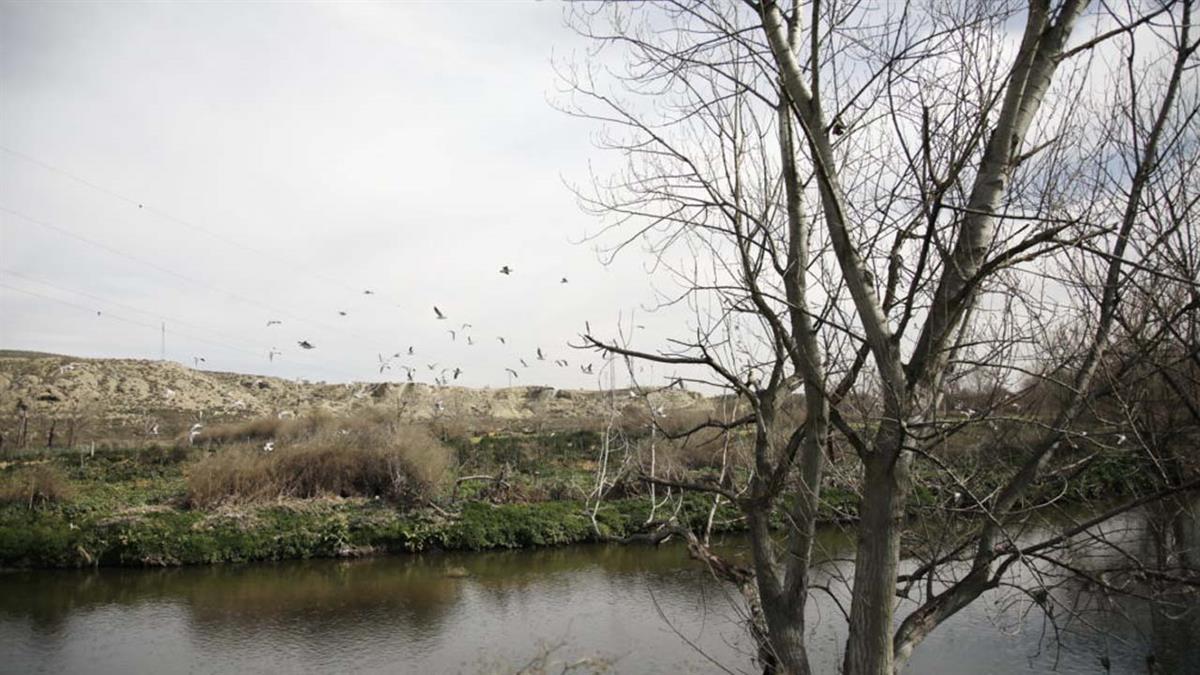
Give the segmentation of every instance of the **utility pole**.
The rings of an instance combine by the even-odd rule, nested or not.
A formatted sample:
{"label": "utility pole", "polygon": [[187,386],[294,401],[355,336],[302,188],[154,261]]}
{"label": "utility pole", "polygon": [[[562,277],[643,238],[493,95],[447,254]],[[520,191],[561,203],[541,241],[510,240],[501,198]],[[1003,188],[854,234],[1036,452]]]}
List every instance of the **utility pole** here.
{"label": "utility pole", "polygon": [[161,326],[160,349],[160,360],[164,361],[166,360],[165,353],[165,321],[161,321]]}

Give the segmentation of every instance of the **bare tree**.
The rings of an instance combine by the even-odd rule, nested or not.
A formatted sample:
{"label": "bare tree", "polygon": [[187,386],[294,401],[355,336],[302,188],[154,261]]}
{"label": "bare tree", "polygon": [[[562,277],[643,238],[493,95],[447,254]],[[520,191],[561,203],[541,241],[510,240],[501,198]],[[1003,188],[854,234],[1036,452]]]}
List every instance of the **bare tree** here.
{"label": "bare tree", "polygon": [[[1037,567],[1083,531],[1138,506],[1197,488],[1193,472],[1172,473],[1155,490],[1038,542],[1023,541],[1015,531],[1037,505],[1040,482],[1079,463],[1066,446],[1096,421],[1087,414],[1106,392],[1107,369],[1151,368],[1162,379],[1195,350],[1173,334],[1200,317],[1194,263],[1194,177],[1182,159],[1197,146],[1196,45],[1190,1],[1119,10],[1075,0],[905,3],[880,7],[861,3],[749,1],[739,7],[678,0],[636,9],[609,4],[575,8],[571,23],[599,46],[591,62],[564,71],[572,113],[603,122],[602,144],[628,158],[621,172],[578,191],[584,206],[602,216],[614,252],[645,241],[659,268],[677,279],[682,293],[664,302],[693,308],[694,326],[662,352],[586,335],[587,345],[612,353],[691,369],[689,378],[734,392],[750,411],[735,421],[697,424],[748,438],[753,450],[747,471],[711,480],[644,478],[656,484],[713,493],[739,507],[747,522],[767,666],[784,673],[809,673],[803,610],[826,463],[835,447],[849,447],[861,491],[844,669],[846,673],[893,673],[932,630],[1007,577],[1013,566]],[[932,549],[909,574],[898,573],[915,465],[965,497],[953,545]],[[1002,442],[1020,424],[1029,438],[999,484],[983,493],[946,460],[947,448],[969,432]],[[1046,382],[1060,391],[1052,416],[1009,413]],[[1184,346],[1169,367],[1148,356],[1166,334]],[[956,401],[948,411],[943,393],[970,385],[977,408]],[[783,508],[788,541],[776,549],[769,522]],[[1109,352],[1119,330],[1133,357],[1125,367]],[[893,629],[898,594],[914,599],[917,606]],[[804,403],[802,423],[779,413],[798,393]],[[739,584],[747,578],[728,565],[713,565]],[[1175,283],[1170,295],[1157,290],[1163,278]]]}

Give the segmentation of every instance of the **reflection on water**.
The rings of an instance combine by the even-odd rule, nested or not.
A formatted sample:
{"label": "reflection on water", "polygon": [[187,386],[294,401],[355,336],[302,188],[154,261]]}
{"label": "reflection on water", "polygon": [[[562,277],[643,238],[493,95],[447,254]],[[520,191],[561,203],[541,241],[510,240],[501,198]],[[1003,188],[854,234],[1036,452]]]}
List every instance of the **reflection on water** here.
{"label": "reflection on water", "polygon": [[0,672],[279,671],[480,672],[528,660],[542,646],[566,642],[562,656],[603,654],[617,659],[622,672],[672,672],[678,663],[704,672],[706,661],[677,638],[655,610],[650,594],[688,636],[715,641],[723,658],[742,661],[735,648],[741,637],[723,588],[709,581],[678,547],[647,548],[591,546],[516,552],[428,555],[347,561],[317,561],[159,570],[108,569],[85,572],[25,572],[0,575],[0,651],[9,657],[0,662]]}
{"label": "reflection on water", "polygon": [[[709,579],[678,545],[655,548],[598,546],[471,554],[435,554],[350,561],[317,561],[159,570],[38,571],[0,574],[0,672],[423,672],[490,672],[527,661],[544,646],[564,644],[555,654],[563,658],[598,655],[617,659],[618,672],[711,672],[717,668],[689,642],[732,670],[753,671],[734,601],[726,587]],[[1146,654],[1154,652],[1161,672],[1200,672],[1197,611],[1173,621],[1133,603],[1122,604],[1123,615],[1094,614],[1061,635],[1061,650],[1036,611],[1023,618],[1029,605],[999,604],[986,597],[937,630],[914,654],[909,673],[1098,672],[1100,654],[1109,653],[1115,672],[1146,672]],[[817,592],[809,607],[813,659],[818,672],[835,671],[845,629],[832,596]],[[813,575],[818,582],[851,576],[848,541],[831,532],[821,542],[827,558]],[[1077,586],[1068,591],[1087,601],[1087,590]]]}

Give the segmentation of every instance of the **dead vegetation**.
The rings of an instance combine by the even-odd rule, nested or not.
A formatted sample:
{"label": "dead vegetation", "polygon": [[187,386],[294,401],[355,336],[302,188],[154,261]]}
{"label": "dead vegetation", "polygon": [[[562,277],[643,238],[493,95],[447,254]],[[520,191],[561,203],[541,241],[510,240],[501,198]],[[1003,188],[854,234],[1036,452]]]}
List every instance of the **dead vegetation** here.
{"label": "dead vegetation", "polygon": [[69,501],[74,493],[63,472],[58,466],[42,463],[29,465],[17,469],[0,478],[0,505],[17,504],[26,505],[30,508],[45,504]]}
{"label": "dead vegetation", "polygon": [[349,497],[379,498],[407,506],[430,498],[453,465],[453,451],[434,437],[426,427],[397,421],[378,409],[365,409],[345,418],[317,412],[292,420],[258,420],[214,428],[194,442],[217,449],[191,466],[187,473],[187,504],[201,508],[228,503],[240,503],[282,498]]}
{"label": "dead vegetation", "polygon": [[279,437],[281,433],[293,420],[283,420],[275,418],[259,418],[250,420],[214,425],[207,428],[202,428],[194,438],[189,440],[187,434],[180,437],[178,443],[188,443],[198,446],[218,446],[244,442],[273,439]]}

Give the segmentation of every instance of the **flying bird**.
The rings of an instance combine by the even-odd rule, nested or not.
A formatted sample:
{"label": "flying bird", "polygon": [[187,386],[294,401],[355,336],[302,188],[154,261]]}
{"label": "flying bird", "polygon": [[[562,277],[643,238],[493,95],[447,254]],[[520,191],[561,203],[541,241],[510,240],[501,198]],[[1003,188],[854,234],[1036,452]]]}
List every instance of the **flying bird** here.
{"label": "flying bird", "polygon": [[463,323],[460,328],[460,330],[466,330],[473,327],[472,324],[468,323]]}
{"label": "flying bird", "polygon": [[468,346],[473,346],[474,344],[472,337],[468,335],[466,339],[467,341]]}
{"label": "flying bird", "polygon": [[313,344],[312,344],[306,340],[302,340],[297,343],[301,348],[306,350],[310,350],[315,348]]}
{"label": "flying bird", "polygon": [[501,336],[497,336],[498,341],[502,344],[506,344],[506,340],[505,338]]}
{"label": "flying bird", "polygon": [[338,313],[341,316],[347,316],[347,312],[339,310]]}
{"label": "flying bird", "polygon": [[436,305],[433,307],[437,320],[445,320],[446,317]]}
{"label": "flying bird", "polygon": [[520,361],[520,362],[523,367],[528,368],[529,364],[522,358],[518,360]]}
{"label": "flying bird", "polygon": [[199,363],[205,363],[206,361],[204,357],[202,357],[194,356],[193,359],[194,363],[194,367],[198,367]]}
{"label": "flying bird", "polygon": [[564,284],[568,283],[568,281],[567,277],[562,277],[560,283],[560,284]]}
{"label": "flying bird", "polygon": [[452,330],[448,330],[448,331],[452,338],[452,342],[456,340],[456,331]]}
{"label": "flying bird", "polygon": [[266,324],[267,328],[273,325],[281,325],[282,321],[278,320],[268,320]]}
{"label": "flying bird", "polygon": [[538,346],[537,351],[537,359],[540,360],[545,360],[542,350]]}
{"label": "flying bird", "polygon": [[364,290],[363,293],[365,295],[373,295],[375,294],[374,291],[367,289],[368,290]]}
{"label": "flying bird", "polygon": [[281,351],[273,347],[268,353],[269,362],[273,362],[274,356],[278,355],[282,355]]}
{"label": "flying bird", "polygon": [[413,346],[409,346],[407,350],[407,354],[410,355],[414,355],[414,350]]}
{"label": "flying bird", "polygon": [[434,364],[427,364],[427,366],[428,370],[432,371],[436,368],[438,364],[436,363],[432,363]]}
{"label": "flying bird", "polygon": [[593,374],[593,365],[588,363],[586,367],[582,365],[580,367],[582,373],[587,374]]}
{"label": "flying bird", "polygon": [[509,275],[512,273],[512,269],[507,265],[505,265],[500,269],[500,273],[505,275]]}
{"label": "flying bird", "polygon": [[511,377],[515,378],[519,378],[518,374],[514,369],[510,368],[505,368],[505,370]]}
{"label": "flying bird", "polygon": [[456,367],[453,372],[453,379],[457,380],[459,376],[460,376],[462,372],[461,368],[457,367]]}

